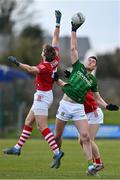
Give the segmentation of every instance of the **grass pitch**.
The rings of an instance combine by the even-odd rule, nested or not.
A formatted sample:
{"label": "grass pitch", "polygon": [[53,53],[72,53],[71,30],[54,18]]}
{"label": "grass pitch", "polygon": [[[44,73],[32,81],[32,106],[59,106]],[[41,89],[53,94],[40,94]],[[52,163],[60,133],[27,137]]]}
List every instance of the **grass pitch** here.
{"label": "grass pitch", "polygon": [[78,144],[77,140],[63,140],[63,146],[62,148],[65,153],[65,155],[62,160],[61,167],[58,169],[51,169],[50,166],[52,159],[53,154],[52,153],[49,149],[49,147],[45,141],[40,139],[41,140],[29,139],[25,145],[22,150],[22,154],[19,156],[9,155],[5,155],[2,153],[2,149],[13,146],[17,141],[15,140],[6,140],[2,139],[1,141],[0,139],[0,179],[89,179],[120,179],[120,141],[118,140],[97,140],[97,143],[99,146],[102,158],[104,161],[105,169],[103,170],[99,173],[100,177],[88,177],[85,173],[87,165],[87,163],[83,153],[79,145]]}

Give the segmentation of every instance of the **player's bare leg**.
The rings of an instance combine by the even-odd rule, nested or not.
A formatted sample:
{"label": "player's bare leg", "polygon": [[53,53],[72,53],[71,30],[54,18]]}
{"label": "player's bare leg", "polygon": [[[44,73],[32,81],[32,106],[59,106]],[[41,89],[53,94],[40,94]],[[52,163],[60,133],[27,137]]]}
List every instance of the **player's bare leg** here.
{"label": "player's bare leg", "polygon": [[65,121],[59,120],[61,119],[56,119],[55,130],[55,136],[56,142],[59,148],[61,148],[62,142],[62,136],[64,129],[65,126],[67,122]]}
{"label": "player's bare leg", "polygon": [[94,175],[96,176],[97,174],[96,175],[96,170],[92,160],[92,149],[90,140],[89,131],[88,121],[86,120],[77,120],[79,121],[75,121],[75,125],[80,135],[81,140],[83,148],[83,150],[85,154],[88,161],[88,165],[87,174]]}
{"label": "player's bare leg", "polygon": [[99,129],[99,126],[101,125],[97,124],[89,124],[90,140],[91,138],[92,151],[93,157],[95,161],[95,165],[97,170],[98,171],[102,170],[104,167],[103,163],[100,157],[100,154],[99,149],[96,143],[95,142],[95,138],[97,133]]}

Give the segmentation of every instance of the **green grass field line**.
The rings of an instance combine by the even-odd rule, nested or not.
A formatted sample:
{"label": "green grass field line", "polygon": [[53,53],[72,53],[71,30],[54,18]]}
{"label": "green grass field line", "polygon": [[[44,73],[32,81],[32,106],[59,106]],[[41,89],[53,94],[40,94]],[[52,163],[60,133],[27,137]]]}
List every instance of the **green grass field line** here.
{"label": "green grass field line", "polygon": [[[13,146],[16,142],[16,140],[6,140],[8,139],[2,140],[1,138],[0,143],[0,179],[88,179],[88,175],[87,177],[85,173],[87,163],[83,153],[77,141],[78,140],[64,140],[63,142],[63,146],[62,148],[65,153],[65,156],[63,157],[61,167],[58,169],[51,169],[50,166],[52,158],[53,155],[51,151],[49,151],[49,147],[45,141],[43,140],[28,140],[28,141],[23,148],[21,156],[8,155],[4,155],[2,151],[4,148]],[[118,140],[97,140],[97,145],[98,143],[101,153],[102,159],[104,160],[105,168],[104,170],[99,173],[100,175],[99,179],[120,179],[120,141]],[[98,179],[98,177],[89,177],[89,179]]]}

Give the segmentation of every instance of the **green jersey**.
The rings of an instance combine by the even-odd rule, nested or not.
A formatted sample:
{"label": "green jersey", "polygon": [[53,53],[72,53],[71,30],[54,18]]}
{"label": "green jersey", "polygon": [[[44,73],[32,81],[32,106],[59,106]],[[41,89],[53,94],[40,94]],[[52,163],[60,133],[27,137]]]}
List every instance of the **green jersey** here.
{"label": "green jersey", "polygon": [[94,92],[95,92],[99,91],[97,89],[97,81],[96,79],[92,74],[88,73],[84,65],[79,62],[81,61],[77,60],[76,63],[73,64],[73,69],[68,80],[68,83],[62,88],[65,94],[73,100],[78,103],[84,103],[85,96],[88,91],[91,90]]}

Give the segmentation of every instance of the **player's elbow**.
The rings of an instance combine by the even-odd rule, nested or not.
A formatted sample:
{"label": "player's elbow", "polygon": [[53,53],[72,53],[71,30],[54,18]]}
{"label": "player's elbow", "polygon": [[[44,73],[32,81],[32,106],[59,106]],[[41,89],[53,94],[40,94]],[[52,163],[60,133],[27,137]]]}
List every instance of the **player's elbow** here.
{"label": "player's elbow", "polygon": [[39,73],[38,69],[35,68],[30,66],[28,69],[28,72],[32,74],[38,74]]}
{"label": "player's elbow", "polygon": [[27,69],[28,72],[31,73],[33,72],[33,69],[30,65]]}
{"label": "player's elbow", "polygon": [[102,101],[100,97],[96,98],[96,101],[98,105],[101,105],[102,103]]}
{"label": "player's elbow", "polygon": [[71,59],[72,61],[76,61],[78,58],[78,53],[75,49],[74,51],[71,51]]}
{"label": "player's elbow", "polygon": [[71,49],[71,53],[77,52],[75,51],[77,50],[75,46],[72,46]]}
{"label": "player's elbow", "polygon": [[79,53],[76,52],[78,52],[76,48],[75,47],[71,47],[71,56],[77,56],[75,55]]}

